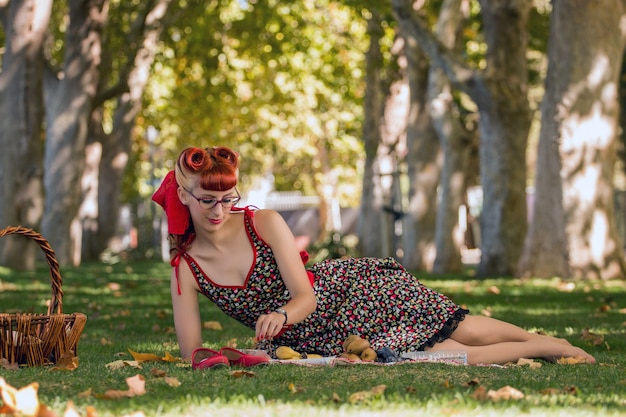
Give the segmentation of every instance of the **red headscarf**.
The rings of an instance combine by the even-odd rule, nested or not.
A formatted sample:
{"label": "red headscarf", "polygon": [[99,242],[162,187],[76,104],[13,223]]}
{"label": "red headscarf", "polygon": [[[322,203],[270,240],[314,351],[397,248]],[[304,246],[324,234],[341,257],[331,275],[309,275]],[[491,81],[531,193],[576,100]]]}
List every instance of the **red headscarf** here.
{"label": "red headscarf", "polygon": [[158,189],[152,196],[152,200],[162,206],[166,214],[168,222],[168,230],[170,234],[183,235],[189,226],[190,213],[188,207],[181,202],[178,196],[177,190],[179,186],[176,181],[175,175],[174,171],[170,171],[166,176]]}

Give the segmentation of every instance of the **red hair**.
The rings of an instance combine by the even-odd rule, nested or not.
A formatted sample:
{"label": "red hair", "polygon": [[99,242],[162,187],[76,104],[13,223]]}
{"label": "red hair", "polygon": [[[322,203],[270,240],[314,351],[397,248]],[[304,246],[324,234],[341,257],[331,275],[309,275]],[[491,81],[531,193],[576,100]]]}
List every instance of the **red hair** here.
{"label": "red hair", "polygon": [[[206,190],[223,191],[229,190],[237,185],[238,171],[238,154],[230,148],[225,147],[199,148],[191,147],[182,151],[177,161],[176,170],[177,182],[185,189],[189,190],[193,188],[197,185]],[[199,179],[198,184],[194,183],[194,176]]]}

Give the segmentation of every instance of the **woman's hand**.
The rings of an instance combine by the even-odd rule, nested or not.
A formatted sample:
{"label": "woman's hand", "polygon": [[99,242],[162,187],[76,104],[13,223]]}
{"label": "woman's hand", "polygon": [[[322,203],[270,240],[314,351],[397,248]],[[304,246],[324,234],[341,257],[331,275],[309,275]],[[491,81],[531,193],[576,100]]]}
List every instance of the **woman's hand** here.
{"label": "woman's hand", "polygon": [[279,334],[285,324],[286,318],[284,315],[276,312],[271,312],[273,313],[260,315],[256,323],[256,339],[259,340],[271,339]]}

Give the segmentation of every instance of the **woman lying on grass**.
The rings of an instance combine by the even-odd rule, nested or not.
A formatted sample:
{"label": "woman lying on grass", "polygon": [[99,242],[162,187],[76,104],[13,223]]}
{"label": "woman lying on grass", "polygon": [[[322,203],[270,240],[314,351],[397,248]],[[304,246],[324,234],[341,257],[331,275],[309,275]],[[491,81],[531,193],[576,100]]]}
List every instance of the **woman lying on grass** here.
{"label": "woman lying on grass", "polygon": [[202,345],[198,293],[207,297],[228,315],[254,330],[259,342],[271,340],[274,346],[285,345],[299,351],[327,356],[340,354],[344,340],[353,333],[369,340],[375,351],[387,346],[399,355],[410,351],[465,350],[470,364],[493,363],[500,364],[524,358],[540,358],[550,361],[563,357],[578,357],[595,364],[595,358],[563,339],[531,333],[511,324],[491,318],[471,315],[444,295],[426,287],[393,259],[361,258],[323,261],[315,264],[307,271],[302,263],[307,261],[298,251],[293,234],[277,211],[234,207],[241,200],[237,188],[239,155],[227,147],[186,148],[179,156],[174,171],[169,173],[153,199],[165,209],[173,244],[171,290],[176,331],[182,356],[188,358]]}

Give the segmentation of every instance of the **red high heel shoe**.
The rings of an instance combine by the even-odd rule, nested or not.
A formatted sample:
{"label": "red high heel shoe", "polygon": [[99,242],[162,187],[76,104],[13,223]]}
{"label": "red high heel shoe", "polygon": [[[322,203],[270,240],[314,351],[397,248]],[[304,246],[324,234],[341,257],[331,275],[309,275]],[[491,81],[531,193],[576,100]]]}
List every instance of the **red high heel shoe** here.
{"label": "red high heel shoe", "polygon": [[227,357],[231,365],[236,365],[244,367],[249,367],[269,364],[270,360],[266,357],[258,356],[254,355],[246,354],[238,350],[231,348],[225,347],[220,349],[219,353]]}
{"label": "red high heel shoe", "polygon": [[207,369],[215,367],[228,366],[230,365],[228,358],[220,353],[214,350],[206,348],[196,348],[192,353],[192,369],[197,370]]}

